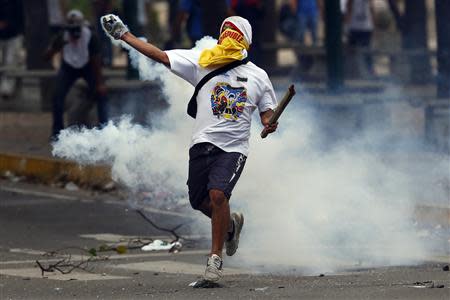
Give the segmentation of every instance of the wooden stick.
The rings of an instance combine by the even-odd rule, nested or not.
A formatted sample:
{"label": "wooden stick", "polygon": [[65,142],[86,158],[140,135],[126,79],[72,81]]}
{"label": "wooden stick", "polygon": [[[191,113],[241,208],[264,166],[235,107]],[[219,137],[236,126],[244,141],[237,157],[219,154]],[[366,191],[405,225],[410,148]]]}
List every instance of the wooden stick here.
{"label": "wooden stick", "polygon": [[[286,107],[296,93],[295,90],[294,85],[291,85],[279,104],[275,110],[269,121],[269,125],[276,123]],[[268,133],[266,129],[262,129],[264,130],[261,133],[261,137],[263,138],[267,137]]]}

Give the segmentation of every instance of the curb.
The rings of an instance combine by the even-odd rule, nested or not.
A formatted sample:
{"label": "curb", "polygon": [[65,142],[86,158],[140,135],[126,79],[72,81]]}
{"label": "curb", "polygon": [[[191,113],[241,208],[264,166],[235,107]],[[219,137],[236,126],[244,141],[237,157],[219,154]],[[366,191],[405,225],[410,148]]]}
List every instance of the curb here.
{"label": "curb", "polygon": [[72,181],[80,185],[93,186],[105,185],[111,181],[111,175],[110,168],[105,166],[82,166],[75,162],[65,160],[26,155],[5,153],[0,153],[0,172],[4,173],[8,171],[16,175],[30,177],[46,183],[54,182],[59,180]]}

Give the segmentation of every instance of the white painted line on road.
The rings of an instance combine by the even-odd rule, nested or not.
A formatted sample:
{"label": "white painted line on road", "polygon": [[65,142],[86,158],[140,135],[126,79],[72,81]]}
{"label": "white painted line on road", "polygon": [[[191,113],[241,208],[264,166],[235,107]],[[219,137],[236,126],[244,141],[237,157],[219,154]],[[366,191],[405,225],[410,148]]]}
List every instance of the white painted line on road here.
{"label": "white painted line on road", "polygon": [[[97,234],[80,234],[79,237],[83,238],[94,239],[98,241],[112,243],[125,242],[138,239],[147,239],[151,238],[153,240],[159,239],[162,240],[171,241],[173,240],[173,236],[164,235],[158,236],[143,237],[123,235],[108,233],[101,233]],[[183,238],[191,240],[197,239],[206,239],[210,236],[202,235],[183,235]]]}
{"label": "white painted line on road", "polygon": [[37,250],[30,249],[12,248],[8,250],[10,251],[8,252],[15,253],[23,253],[33,255],[43,255],[45,252]]}
{"label": "white painted line on road", "polygon": [[27,190],[18,188],[10,187],[0,187],[0,190],[13,193],[27,195],[42,197],[46,197],[63,200],[70,200],[74,201],[75,200],[79,200],[79,198],[77,197],[66,195],[52,193],[39,191]]}
{"label": "white painted line on road", "polygon": [[83,272],[78,272],[74,271],[69,274],[63,274],[56,272],[45,273],[44,277],[42,277],[41,269],[35,268],[20,268],[18,269],[0,269],[0,274],[7,276],[21,277],[30,278],[45,278],[53,280],[60,280],[64,281],[73,280],[85,281],[100,280],[109,280],[128,279],[131,277],[121,276],[116,276],[104,274],[99,274]]}
{"label": "white painted line on road", "polygon": [[[173,257],[180,256],[201,255],[205,255],[205,256],[209,253],[209,249],[200,249],[198,250],[186,250],[176,253],[170,253],[166,251],[160,252],[151,252],[131,254],[115,254],[107,256],[109,260],[132,259],[146,258],[159,257]],[[36,258],[32,260],[20,260],[4,261],[0,261],[0,265],[5,265],[28,264],[33,264],[36,262]],[[14,253],[19,253],[42,256],[45,252],[28,249],[14,249]],[[77,261],[86,260],[86,256],[76,255],[72,255],[71,260],[75,262]],[[53,263],[61,260],[57,258],[52,259],[45,259],[45,262]]]}
{"label": "white painted line on road", "polygon": [[[11,187],[6,187],[2,186],[0,189],[2,191],[10,192],[18,194],[34,196],[41,197],[45,197],[62,200],[77,201],[83,201],[83,199],[79,197],[54,193],[38,191],[31,190]],[[151,213],[155,213],[163,215],[182,217],[189,218],[195,218],[195,215],[183,213],[164,210],[156,208],[148,207],[142,207],[141,210]],[[122,206],[131,207],[126,201],[110,200],[100,200],[98,201],[107,204],[119,205]],[[36,205],[40,204],[40,202],[35,202]]]}
{"label": "white painted line on road", "polygon": [[[135,270],[140,271],[157,272],[178,274],[199,275],[203,274],[205,270],[205,265],[201,264],[196,264],[178,261],[159,260],[157,261],[152,261],[132,263],[115,265],[114,268],[127,269]],[[224,268],[224,275],[251,274],[255,272],[248,270],[234,268]]]}

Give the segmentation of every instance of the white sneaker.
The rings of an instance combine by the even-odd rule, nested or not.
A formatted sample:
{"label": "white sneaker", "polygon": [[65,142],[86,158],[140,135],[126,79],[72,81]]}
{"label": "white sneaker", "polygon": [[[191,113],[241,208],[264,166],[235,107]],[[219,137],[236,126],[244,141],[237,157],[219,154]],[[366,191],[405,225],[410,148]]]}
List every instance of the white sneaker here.
{"label": "white sneaker", "polygon": [[231,219],[234,224],[234,233],[233,237],[229,240],[225,241],[226,253],[229,257],[235,254],[238,248],[240,234],[243,226],[244,224],[244,217],[242,213],[232,213],[231,215]]}
{"label": "white sneaker", "polygon": [[222,268],[223,262],[221,258],[217,255],[213,254],[208,258],[207,262],[206,271],[205,269],[204,279],[212,282],[216,282],[219,281],[222,276]]}

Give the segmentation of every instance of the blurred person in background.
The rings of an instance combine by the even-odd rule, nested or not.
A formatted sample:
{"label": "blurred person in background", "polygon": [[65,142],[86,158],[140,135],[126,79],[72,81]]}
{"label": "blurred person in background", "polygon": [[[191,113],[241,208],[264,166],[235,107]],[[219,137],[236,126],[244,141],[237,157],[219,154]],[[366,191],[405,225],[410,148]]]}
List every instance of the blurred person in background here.
{"label": "blurred person in background", "polygon": [[[289,40],[300,43],[301,45],[305,45],[305,35],[309,30],[312,46],[317,46],[317,27],[319,19],[318,18],[323,15],[323,4],[322,0],[288,0],[281,6],[279,18],[280,30]],[[314,63],[314,58],[309,55],[303,55],[301,51],[297,51],[296,56],[297,56],[298,66],[299,70],[306,71],[310,70]],[[297,69],[294,70],[295,76],[297,76]]]}
{"label": "blurred person in background", "polygon": [[100,48],[98,39],[90,28],[86,25],[83,14],[78,10],[70,10],[67,15],[67,24],[65,30],[55,37],[45,54],[45,59],[51,59],[57,52],[62,52],[62,60],[60,69],[56,78],[57,82],[56,90],[53,99],[53,118],[52,139],[56,139],[58,134],[64,127],[64,108],[65,98],[70,89],[77,79],[82,78],[87,82],[90,93],[95,96],[97,103],[97,108],[98,120],[101,125],[107,123],[107,100],[106,89],[101,70],[101,65]]}
{"label": "blurred person in background", "polygon": [[168,48],[173,48],[174,43],[179,43],[181,40],[182,32],[183,26],[190,40],[190,46],[194,47],[196,41],[201,39],[204,35],[203,22],[203,13],[202,8],[199,1],[195,0],[179,0],[178,7],[178,11],[176,15],[175,22],[172,27],[171,39],[166,46]]}
{"label": "blurred person in background", "polygon": [[[21,0],[0,0],[0,46],[2,67],[7,68],[12,68],[17,67],[20,61],[20,52],[22,45],[22,36],[24,25],[23,8]],[[6,76],[1,75],[0,82],[0,92],[3,98],[7,98],[11,97],[15,91],[16,81],[14,78],[9,78]]]}
{"label": "blurred person in background", "polygon": [[[210,12],[204,12],[203,8],[205,5],[204,1],[198,0],[179,0],[178,5],[178,10],[176,14],[175,20],[172,26],[171,38],[167,43],[165,47],[169,49],[174,48],[174,46],[182,41],[182,29],[185,28],[185,29],[190,41],[189,47],[194,47],[196,42],[205,36],[213,28],[205,28],[205,22],[209,23],[206,21],[211,19],[207,14]],[[231,14],[230,7],[230,0],[226,0],[222,3],[218,4],[218,15],[224,14],[226,16]],[[225,8],[225,11],[221,11],[221,8]],[[225,4],[223,6],[219,4]]]}
{"label": "blurred person in background", "polygon": [[[369,48],[371,44],[371,40],[374,27],[374,18],[375,14],[374,9],[374,4],[372,0],[347,0],[344,18],[346,29],[348,33],[348,42],[349,46],[357,48]],[[372,60],[371,56],[367,54],[364,57],[368,72],[372,75],[374,73]]]}
{"label": "blurred person in background", "polygon": [[139,30],[141,31],[143,36],[147,36],[147,27],[149,23],[149,12],[151,8],[151,0],[137,0],[137,21],[138,25],[140,28]]}
{"label": "blurred person in background", "polygon": [[295,40],[303,44],[305,43],[305,33],[309,31],[313,47],[317,45],[317,27],[319,19],[319,15],[322,15],[323,11],[323,4],[322,0],[290,0],[290,4],[292,12],[296,14],[297,18],[298,26],[296,31]]}

